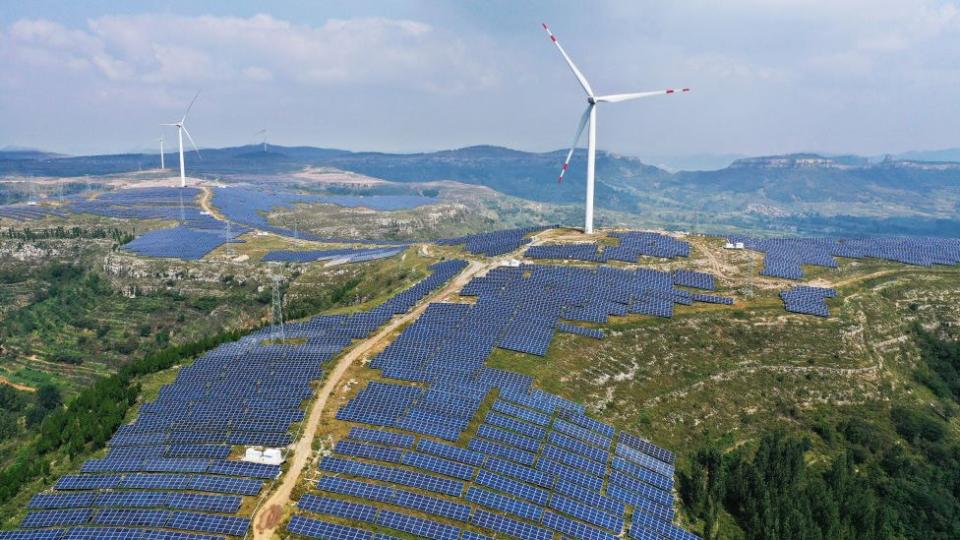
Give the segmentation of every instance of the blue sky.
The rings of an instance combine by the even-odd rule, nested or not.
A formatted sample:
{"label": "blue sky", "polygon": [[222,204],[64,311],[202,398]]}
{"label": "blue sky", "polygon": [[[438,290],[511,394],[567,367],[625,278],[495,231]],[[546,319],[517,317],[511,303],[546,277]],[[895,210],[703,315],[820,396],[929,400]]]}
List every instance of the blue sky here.
{"label": "blue sky", "polygon": [[547,21],[598,92],[608,93],[691,86],[691,94],[600,107],[599,147],[640,157],[708,153],[766,154],[810,150],[872,154],[960,146],[960,10],[954,0],[745,0],[666,2],[619,1],[583,2],[245,2],[85,2],[35,0],[4,2],[0,22],[0,145],[30,146],[75,153],[108,152],[155,147],[162,122],[174,121],[198,88],[202,93],[187,124],[201,147],[254,143],[256,130],[267,128],[269,141],[363,150],[418,151],[493,143],[529,150],[550,150],[568,145],[585,102],[582,92],[538,24]]}

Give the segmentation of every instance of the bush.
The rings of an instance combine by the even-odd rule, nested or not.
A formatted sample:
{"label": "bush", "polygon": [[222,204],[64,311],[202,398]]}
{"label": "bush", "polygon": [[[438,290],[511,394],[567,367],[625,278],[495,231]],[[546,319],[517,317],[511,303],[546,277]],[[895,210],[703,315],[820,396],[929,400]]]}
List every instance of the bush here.
{"label": "bush", "polygon": [[901,406],[895,406],[891,412],[891,417],[898,433],[909,441],[914,441],[918,438],[934,442],[942,440],[945,435],[945,429],[943,422],[929,413]]}

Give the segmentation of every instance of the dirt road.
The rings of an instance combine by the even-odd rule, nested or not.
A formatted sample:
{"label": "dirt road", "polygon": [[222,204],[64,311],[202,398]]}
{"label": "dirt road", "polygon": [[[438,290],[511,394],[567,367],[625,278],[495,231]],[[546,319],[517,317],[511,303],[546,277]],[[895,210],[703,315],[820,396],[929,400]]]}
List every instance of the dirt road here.
{"label": "dirt road", "polygon": [[207,186],[202,186],[199,202],[202,210],[210,214],[211,216],[220,221],[226,221],[225,217],[211,205],[213,194],[212,189]]}
{"label": "dirt road", "polygon": [[5,377],[0,375],[0,385],[5,385],[13,388],[20,391],[28,392],[32,393],[36,392],[36,389],[32,387],[12,382]]}
{"label": "dirt road", "polygon": [[253,539],[258,540],[268,540],[272,539],[286,508],[290,505],[290,494],[312,454],[312,444],[328,398],[350,366],[369,351],[374,349],[397,328],[419,317],[430,303],[460,290],[471,279],[481,271],[496,266],[498,262],[474,262],[469,263],[466,269],[455,277],[449,284],[426,299],[410,312],[392,320],[383,327],[372,337],[356,345],[339,359],[327,376],[310,411],[302,432],[293,449],[288,455],[289,467],[275,491],[258,509],[252,517],[253,529]]}

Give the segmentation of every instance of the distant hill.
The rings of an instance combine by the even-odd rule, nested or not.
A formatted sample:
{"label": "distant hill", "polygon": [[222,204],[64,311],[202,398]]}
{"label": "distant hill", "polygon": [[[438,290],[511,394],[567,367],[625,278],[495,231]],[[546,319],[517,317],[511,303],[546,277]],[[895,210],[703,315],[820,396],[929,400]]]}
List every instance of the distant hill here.
{"label": "distant hill", "polygon": [[960,148],[950,148],[946,149],[927,151],[912,151],[896,155],[897,159],[931,162],[960,162]]}
{"label": "distant hill", "polygon": [[[699,225],[707,230],[750,229],[777,231],[843,231],[861,233],[904,230],[914,234],[939,234],[960,229],[960,163],[888,158],[881,160],[849,155],[831,156],[809,153],[741,158],[718,170],[671,172],[634,158],[600,151],[597,157],[596,207],[638,217],[643,224],[684,228]],[[202,157],[188,153],[188,170],[192,175],[211,176],[288,174],[309,167],[331,167],[397,182],[451,180],[485,186],[505,194],[534,201],[559,204],[581,204],[585,188],[585,150],[577,150],[569,172],[562,184],[556,180],[565,151],[534,153],[487,145],[425,153],[399,154],[271,145],[266,153],[260,144],[237,147],[202,150]],[[159,155],[135,154],[65,157],[37,151],[17,151],[11,159],[0,159],[0,175],[97,176],[157,167]],[[167,154],[167,164],[174,170],[178,159],[175,153]]]}

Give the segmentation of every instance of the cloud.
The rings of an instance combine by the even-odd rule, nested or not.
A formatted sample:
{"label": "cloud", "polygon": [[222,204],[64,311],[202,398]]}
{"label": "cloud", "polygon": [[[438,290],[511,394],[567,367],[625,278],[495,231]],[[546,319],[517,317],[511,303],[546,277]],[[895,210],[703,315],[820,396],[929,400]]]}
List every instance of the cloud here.
{"label": "cloud", "polygon": [[407,84],[418,89],[439,92],[454,92],[496,84],[497,78],[493,70],[469,54],[457,36],[437,31],[423,22],[382,18],[332,19],[319,26],[298,24],[263,14],[245,18],[236,17],[147,15],[105,16],[89,20],[84,29],[70,29],[49,20],[22,20],[12,24],[0,46],[0,56],[28,68],[90,70],[112,81],[199,85],[208,82],[228,83],[232,81],[258,82],[279,81],[302,84],[342,85]]}
{"label": "cloud", "polygon": [[[107,11],[69,24],[52,12],[47,19],[24,19],[0,25],[0,139],[7,143],[86,151],[116,150],[149,144],[157,123],[177,117],[197,89],[203,90],[190,129],[206,145],[247,143],[253,126],[268,126],[277,143],[314,144],[353,149],[420,150],[490,142],[545,151],[566,145],[582,105],[582,93],[538,24],[544,15],[598,92],[621,92],[682,85],[695,89],[682,99],[657,100],[602,109],[601,147],[624,154],[713,152],[762,153],[807,150],[881,153],[923,147],[960,145],[954,127],[960,120],[954,89],[959,85],[960,13],[957,0],[691,0],[687,2],[637,2],[633,0],[598,0],[594,9],[583,11],[577,2],[518,3],[499,0],[482,4],[413,2],[386,7],[337,9],[341,18],[316,18],[316,12],[286,6],[284,18],[274,14],[187,16],[173,13],[117,15]],[[87,127],[93,122],[103,127],[94,135]],[[225,3],[222,13],[240,9]],[[351,9],[366,15],[350,17]]]}

